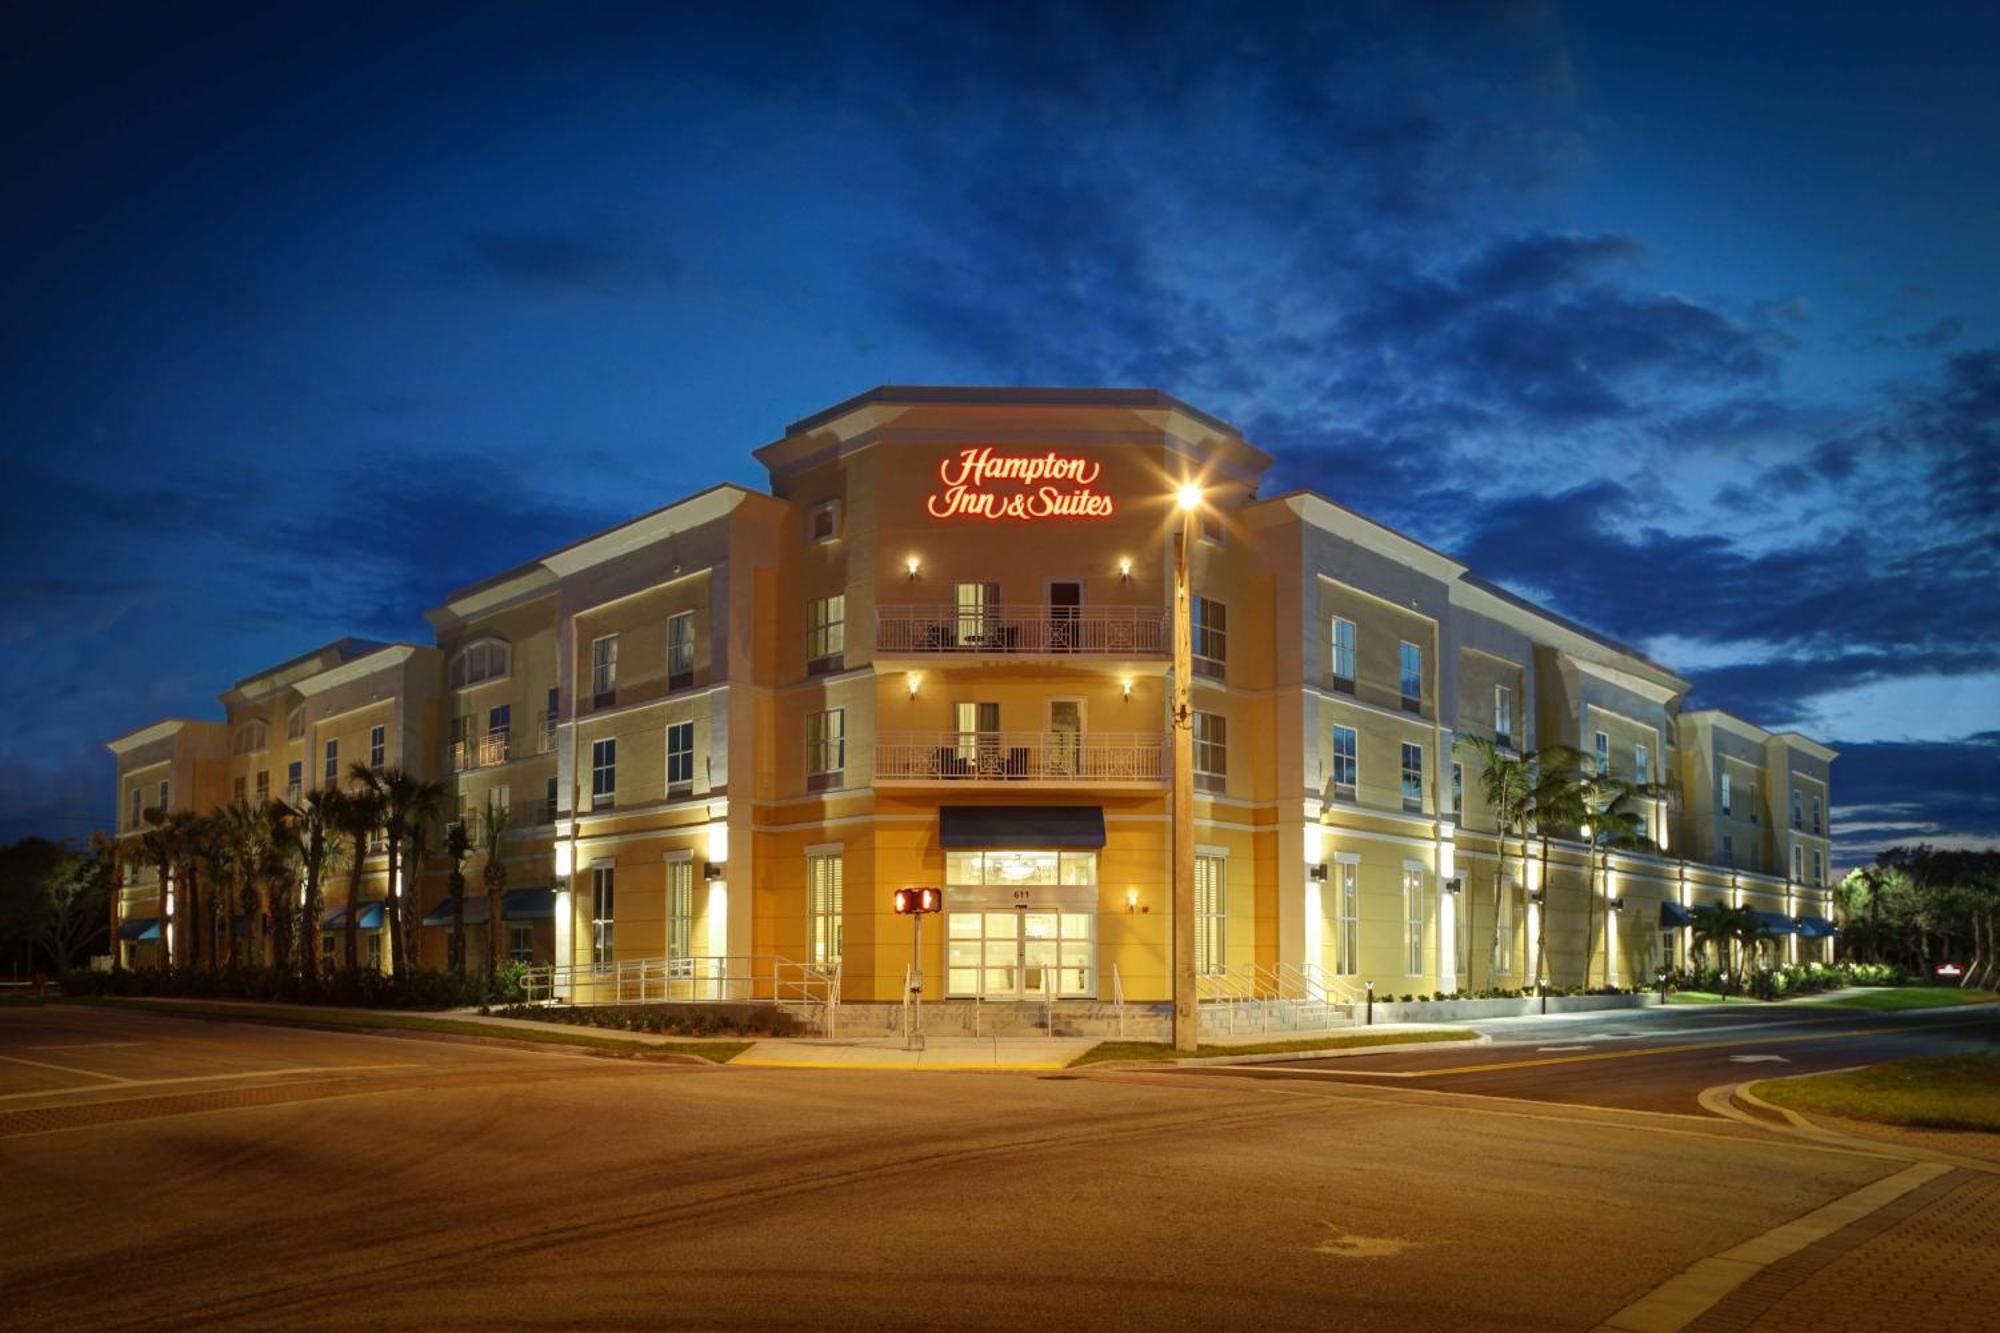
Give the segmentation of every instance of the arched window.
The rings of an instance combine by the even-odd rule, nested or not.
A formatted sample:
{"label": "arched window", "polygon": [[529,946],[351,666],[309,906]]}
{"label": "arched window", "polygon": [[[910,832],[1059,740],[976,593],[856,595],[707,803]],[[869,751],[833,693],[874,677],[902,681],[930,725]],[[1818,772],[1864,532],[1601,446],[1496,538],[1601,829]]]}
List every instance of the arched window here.
{"label": "arched window", "polygon": [[291,709],[287,716],[286,733],[287,741],[295,741],[303,738],[305,731],[304,705],[299,705]]}
{"label": "arched window", "polygon": [[251,754],[263,750],[267,743],[267,725],[262,719],[253,719],[242,724],[236,729],[233,739],[233,753],[237,755]]}
{"label": "arched window", "polygon": [[462,688],[505,676],[510,672],[511,646],[499,639],[481,639],[462,648],[452,659],[449,671],[449,683],[452,688]]}

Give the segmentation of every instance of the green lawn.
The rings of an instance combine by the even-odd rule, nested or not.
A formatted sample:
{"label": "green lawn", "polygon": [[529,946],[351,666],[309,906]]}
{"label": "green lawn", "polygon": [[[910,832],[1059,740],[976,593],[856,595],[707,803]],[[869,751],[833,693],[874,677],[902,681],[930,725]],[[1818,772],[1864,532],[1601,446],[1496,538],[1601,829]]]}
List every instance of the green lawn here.
{"label": "green lawn", "polygon": [[1802,998],[1799,1003],[1818,1003],[1826,1006],[1879,1011],[1891,1011],[1953,1006],[1994,1001],[1996,997],[1993,992],[1978,990],[1962,990],[1939,987],[1902,987],[1870,990],[1864,994],[1817,1001]]}
{"label": "green lawn", "polygon": [[1454,1042],[1475,1040],[1477,1033],[1461,1030],[1426,1030],[1413,1032],[1358,1033],[1231,1046],[1202,1045],[1192,1052],[1177,1052],[1168,1043],[1123,1041],[1103,1042],[1071,1060],[1071,1067],[1113,1061],[1172,1060],[1260,1054],[1302,1053],[1410,1043]]}
{"label": "green lawn", "polygon": [[1897,1061],[1862,1070],[1756,1083],[1751,1091],[1768,1102],[1799,1111],[1891,1124],[2000,1133],[2000,1053],[1975,1053]]}
{"label": "green lawn", "polygon": [[754,1044],[749,1041],[677,1041],[670,1045],[637,1041],[611,1033],[584,1030],[551,1024],[545,1029],[491,1025],[448,1017],[274,1004],[218,1004],[186,1000],[130,1001],[115,999],[82,998],[70,1002],[173,1016],[351,1030],[360,1029],[426,1032],[576,1048],[655,1059],[691,1056],[720,1064],[731,1059]]}
{"label": "green lawn", "polygon": [[1742,995],[1724,995],[1713,992],[1691,991],[1674,991],[1668,995],[1668,1004],[1689,1005],[1728,1003],[1757,1003],[1749,997]]}

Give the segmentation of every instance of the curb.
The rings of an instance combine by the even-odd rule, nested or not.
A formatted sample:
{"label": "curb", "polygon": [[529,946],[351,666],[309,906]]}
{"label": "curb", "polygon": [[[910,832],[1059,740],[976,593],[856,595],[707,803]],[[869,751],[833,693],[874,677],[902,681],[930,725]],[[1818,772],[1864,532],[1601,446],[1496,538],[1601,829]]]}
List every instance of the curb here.
{"label": "curb", "polygon": [[1288,1063],[1335,1058],[1345,1058],[1416,1051],[1455,1050],[1495,1044],[1491,1035],[1475,1034],[1472,1038],[1450,1041],[1406,1042],[1285,1052],[1271,1052],[1205,1057],[1193,1057],[1178,1060],[1142,1059],[1099,1061],[1080,1066],[1066,1066],[1080,1072],[1092,1070],[1155,1069]]}

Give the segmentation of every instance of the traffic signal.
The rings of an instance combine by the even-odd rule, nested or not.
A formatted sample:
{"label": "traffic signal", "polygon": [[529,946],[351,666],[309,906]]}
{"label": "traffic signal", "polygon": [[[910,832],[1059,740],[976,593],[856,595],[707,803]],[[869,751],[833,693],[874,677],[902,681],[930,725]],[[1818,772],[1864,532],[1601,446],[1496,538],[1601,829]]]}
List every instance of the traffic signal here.
{"label": "traffic signal", "polygon": [[941,890],[933,887],[914,887],[895,890],[893,898],[894,912],[900,915],[918,915],[938,912],[941,908],[942,902]]}

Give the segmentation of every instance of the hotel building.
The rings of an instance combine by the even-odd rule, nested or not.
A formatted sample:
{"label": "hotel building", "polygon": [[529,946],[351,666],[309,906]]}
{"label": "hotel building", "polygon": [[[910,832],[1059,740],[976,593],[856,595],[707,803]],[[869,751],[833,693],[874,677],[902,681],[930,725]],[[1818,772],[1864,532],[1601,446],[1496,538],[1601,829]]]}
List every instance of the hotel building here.
{"label": "hotel building", "polygon": [[[1722,900],[1767,912],[1788,957],[1829,958],[1829,747],[1712,710],[1682,711],[1689,681],[1631,649],[1505,591],[1443,554],[1312,491],[1263,492],[1272,459],[1224,422],[1155,391],[883,388],[802,419],[756,453],[770,490],[719,484],[457,592],[428,613],[434,644],[337,643],[247,678],[222,695],[224,721],[164,721],[115,740],[121,834],[136,837],[146,808],[209,808],[341,780],[353,762],[399,767],[444,780],[463,819],[505,806],[509,895],[498,924],[504,954],[555,967],[555,989],[583,999],[604,975],[769,999],[790,977],[821,978],[849,1002],[899,1000],[917,961],[926,1000],[1160,1002],[1170,997],[1173,575],[1175,543],[1188,522],[1197,965],[1214,995],[1247,978],[1308,980],[1335,998],[1526,987],[1543,937],[1554,985],[1642,987],[1687,951],[1686,912]],[[1610,774],[1673,789],[1641,810],[1650,850],[1593,850],[1572,832],[1522,841],[1496,831],[1466,735],[1519,752],[1568,744]],[[143,963],[169,912],[142,864],[122,892],[124,960]],[[413,875],[425,962],[442,962],[449,918],[435,835],[427,867]],[[387,858],[373,857],[350,906],[346,872],[327,877],[328,930],[352,907],[377,941]],[[913,961],[912,920],[891,914],[893,889],[939,885],[945,900]],[[1192,479],[1202,504],[1184,515],[1173,498]]]}

